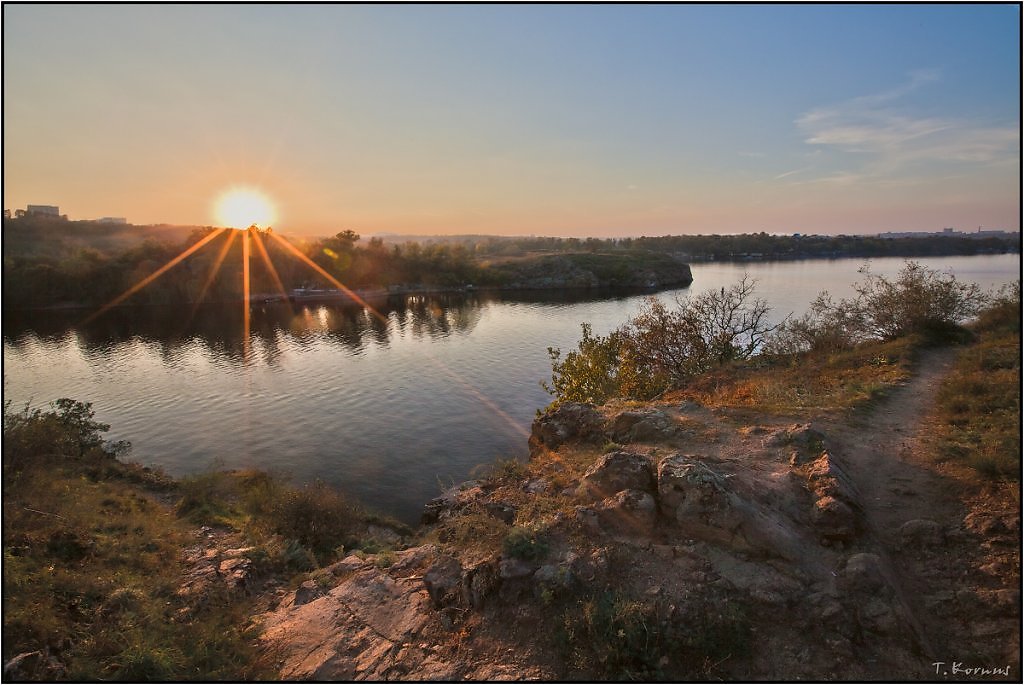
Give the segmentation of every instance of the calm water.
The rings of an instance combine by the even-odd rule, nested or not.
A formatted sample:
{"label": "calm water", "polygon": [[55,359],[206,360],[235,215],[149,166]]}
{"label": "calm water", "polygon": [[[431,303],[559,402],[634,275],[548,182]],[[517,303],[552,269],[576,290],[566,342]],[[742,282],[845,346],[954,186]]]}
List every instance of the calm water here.
{"label": "calm water", "polygon": [[[369,505],[410,522],[417,521],[422,505],[444,486],[471,476],[474,468],[500,457],[523,456],[534,411],[551,400],[538,383],[551,375],[547,347],[573,348],[585,320],[601,335],[618,326],[638,309],[642,294],[583,300],[562,294],[527,296],[475,294],[393,298],[379,307],[386,324],[359,307],[270,305],[253,311],[251,350],[243,354],[241,307],[203,307],[191,318],[189,309],[150,308],[112,311],[87,326],[78,325],[81,314],[38,313],[3,317],[4,398],[18,408],[28,401],[38,406],[63,396],[93,402],[98,419],[111,424],[110,438],[131,440],[133,459],[181,476],[213,467],[256,467],[286,473],[300,483],[319,478],[346,490]],[[802,311],[823,288],[838,296],[850,296],[863,259],[749,264],[696,264],[692,288],[657,294],[664,300],[730,285],[747,272],[758,280],[758,294],[772,304],[776,319]],[[1020,255],[921,259],[917,261],[989,288],[1019,278]],[[902,267],[902,259],[873,259],[871,271],[892,276]]]}

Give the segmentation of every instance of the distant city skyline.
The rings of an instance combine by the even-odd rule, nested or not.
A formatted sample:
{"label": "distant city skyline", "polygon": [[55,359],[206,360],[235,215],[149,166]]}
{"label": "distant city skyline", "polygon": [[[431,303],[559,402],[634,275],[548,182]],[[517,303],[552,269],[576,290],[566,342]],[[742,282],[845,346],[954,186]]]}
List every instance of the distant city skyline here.
{"label": "distant city skyline", "polygon": [[276,229],[295,234],[326,235],[347,228],[363,233],[612,236],[704,233],[863,234],[989,229],[1020,231],[1020,5],[464,5],[6,5],[4,9],[4,209],[51,201],[71,218],[126,216],[135,224],[214,225],[216,199],[232,186],[255,188],[272,203]]}

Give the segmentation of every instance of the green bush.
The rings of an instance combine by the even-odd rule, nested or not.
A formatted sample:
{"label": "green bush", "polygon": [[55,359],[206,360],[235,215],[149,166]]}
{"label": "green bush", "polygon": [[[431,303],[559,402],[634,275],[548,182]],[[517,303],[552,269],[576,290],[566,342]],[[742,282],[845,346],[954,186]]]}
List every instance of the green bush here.
{"label": "green bush", "polygon": [[529,529],[516,527],[510,530],[503,543],[504,556],[526,560],[538,560],[547,556],[549,549],[547,541],[535,531]]}
{"label": "green bush", "polygon": [[729,288],[707,291],[686,299],[678,299],[672,310],[655,298],[647,298],[638,313],[624,325],[607,336],[593,336],[589,324],[582,324],[583,336],[576,349],[562,357],[560,349],[549,348],[552,365],[551,385],[542,384],[555,398],[552,407],[567,402],[602,403],[615,396],[647,400],[702,373],[736,360],[747,359],[758,352],[776,327],[768,322],[769,308],[765,301],[754,297],[755,282],[745,277]]}
{"label": "green bush", "polygon": [[[926,344],[965,344],[973,339],[972,333],[962,325],[991,300],[976,284],[963,283],[950,274],[944,274],[909,260],[893,280],[871,273],[868,265],[859,270],[866,278],[854,284],[855,298],[836,301],[826,292],[821,293],[803,316],[786,320],[771,337],[766,349],[773,354],[788,354],[807,351],[822,353],[833,353],[849,349],[868,340],[892,340],[913,335]],[[1010,302],[1013,293],[1009,290],[1002,293],[1003,298]]]}

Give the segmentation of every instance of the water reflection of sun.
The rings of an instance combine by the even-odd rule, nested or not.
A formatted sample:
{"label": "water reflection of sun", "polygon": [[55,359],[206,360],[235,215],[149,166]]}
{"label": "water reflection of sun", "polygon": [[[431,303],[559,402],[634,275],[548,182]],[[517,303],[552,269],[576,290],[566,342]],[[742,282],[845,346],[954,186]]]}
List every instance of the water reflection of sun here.
{"label": "water reflection of sun", "polygon": [[[250,281],[250,260],[253,256],[252,245],[278,290],[281,300],[291,305],[291,300],[278,274],[264,241],[274,244],[285,254],[304,264],[336,288],[350,301],[362,306],[364,317],[375,318],[386,326],[388,319],[369,304],[362,297],[324,269],[289,241],[272,230],[270,225],[275,220],[275,210],[270,201],[261,192],[247,188],[233,188],[222,194],[215,203],[215,216],[221,227],[212,229],[167,262],[88,316],[82,323],[87,323],[122,303],[192,255],[206,247],[223,235],[225,238],[194,304],[192,313],[205,296],[228,255],[230,248],[236,237],[241,237],[243,333],[242,337],[243,357],[249,360],[252,293]],[[524,427],[442,361],[428,354],[427,358],[449,378],[524,436],[528,434]],[[330,311],[325,307],[320,307],[315,315],[322,327],[329,328]],[[434,316],[444,316],[440,309],[430,312]],[[306,307],[307,317],[311,314]]]}
{"label": "water reflection of sun", "polygon": [[259,191],[251,188],[237,187],[226,191],[219,196],[215,203],[214,212],[217,223],[222,226],[239,229],[247,228],[254,225],[265,228],[271,225],[275,219],[275,210],[269,199]]}

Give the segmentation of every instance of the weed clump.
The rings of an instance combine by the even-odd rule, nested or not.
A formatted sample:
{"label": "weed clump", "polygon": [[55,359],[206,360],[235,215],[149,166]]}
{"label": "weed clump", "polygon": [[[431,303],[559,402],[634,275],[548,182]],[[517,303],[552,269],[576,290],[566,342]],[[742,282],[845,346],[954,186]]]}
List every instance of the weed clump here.
{"label": "weed clump", "polygon": [[749,621],[741,609],[731,605],[693,607],[684,613],[659,601],[638,600],[609,590],[570,601],[563,610],[556,638],[572,677],[603,680],[624,680],[707,679],[715,676],[715,669],[728,660],[742,661],[750,651],[751,630]]}
{"label": "weed clump", "polygon": [[549,551],[549,545],[546,539],[536,531],[525,528],[517,527],[510,530],[503,543],[503,549],[505,556],[530,561],[538,560],[546,557]]}

